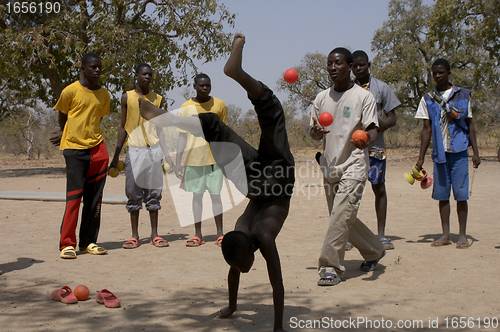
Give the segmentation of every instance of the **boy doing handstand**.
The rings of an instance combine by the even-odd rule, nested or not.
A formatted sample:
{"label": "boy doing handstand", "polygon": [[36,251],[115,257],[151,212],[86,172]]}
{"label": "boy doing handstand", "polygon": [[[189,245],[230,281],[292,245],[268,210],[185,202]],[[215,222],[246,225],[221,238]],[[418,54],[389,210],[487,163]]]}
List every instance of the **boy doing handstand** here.
{"label": "boy doing handstand", "polygon": [[245,210],[236,222],[235,230],[226,234],[222,242],[222,251],[225,259],[230,266],[228,277],[229,305],[220,310],[219,317],[224,318],[231,316],[237,309],[237,295],[241,273],[247,273],[253,265],[255,251],[259,249],[266,261],[270,282],[273,289],[274,315],[274,331],[283,331],[284,290],[279,256],[275,241],[288,214],[294,181],[294,160],[289,147],[283,110],[279,101],[269,88],[246,73],[241,67],[243,47],[246,38],[241,34],[235,34],[231,55],[224,68],[224,73],[240,84],[247,92],[257,114],[261,131],[260,144],[258,150],[252,147],[221,121],[217,115],[208,113],[200,114],[196,117],[177,117],[158,108],[143,99],[139,101],[142,116],[160,126],[175,126],[195,134],[200,134],[200,123],[205,138],[210,144],[214,158],[227,177],[232,180],[241,191],[239,183],[230,169],[233,156],[228,156],[228,149],[218,148],[218,142],[227,142],[236,144],[241,152],[246,174],[246,195],[250,200]]}

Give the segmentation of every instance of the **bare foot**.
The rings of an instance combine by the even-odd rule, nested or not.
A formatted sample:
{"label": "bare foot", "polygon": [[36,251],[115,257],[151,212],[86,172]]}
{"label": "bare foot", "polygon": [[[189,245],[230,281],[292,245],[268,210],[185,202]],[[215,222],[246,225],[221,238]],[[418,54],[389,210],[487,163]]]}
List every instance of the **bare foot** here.
{"label": "bare foot", "polygon": [[218,317],[219,318],[226,318],[232,315],[236,310],[232,310],[229,306],[220,310]]}
{"label": "bare foot", "polygon": [[431,243],[431,246],[435,247],[448,245],[452,244],[452,242],[449,235],[443,235],[438,239]]}
{"label": "bare foot", "polygon": [[461,249],[466,248],[468,248],[470,245],[465,235],[459,235],[458,242],[457,240],[456,247]]}
{"label": "bare foot", "polygon": [[242,55],[243,47],[245,43],[245,36],[240,33],[236,33],[233,40],[231,53],[229,58],[227,62],[224,67],[224,73],[228,76],[234,79],[241,74],[242,70]]}

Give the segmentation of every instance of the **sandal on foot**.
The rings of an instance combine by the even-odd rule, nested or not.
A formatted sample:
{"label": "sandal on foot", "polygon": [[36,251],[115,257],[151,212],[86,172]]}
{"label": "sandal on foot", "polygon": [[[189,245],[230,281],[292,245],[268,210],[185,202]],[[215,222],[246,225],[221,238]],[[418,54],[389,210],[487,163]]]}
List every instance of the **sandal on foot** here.
{"label": "sandal on foot", "polygon": [[466,249],[470,247],[471,243],[467,242],[457,242],[456,244],[456,248],[461,249]]}
{"label": "sandal on foot", "polygon": [[218,245],[216,246],[221,247],[222,242],[223,238],[223,236],[219,236],[217,240],[215,241],[215,245]]}
{"label": "sandal on foot", "polygon": [[151,244],[157,247],[168,247],[169,245],[168,241],[159,236],[156,237],[150,241]]}
{"label": "sandal on foot", "polygon": [[85,253],[89,253],[95,255],[103,255],[107,253],[107,250],[101,247],[100,247],[94,243],[90,243],[85,249],[80,248],[80,252],[81,251]]}
{"label": "sandal on foot", "polygon": [[433,241],[431,244],[432,247],[438,247],[442,246],[451,245],[453,242],[451,240],[443,241],[435,240],[437,241]]}
{"label": "sandal on foot", "polygon": [[135,238],[131,237],[133,238],[131,238],[123,244],[123,248],[126,249],[134,249],[140,246],[140,245],[139,241]]}
{"label": "sandal on foot", "polygon": [[339,282],[340,284],[341,279],[337,274],[328,272],[325,272],[318,282],[318,286],[333,286],[338,284]]}
{"label": "sandal on foot", "polygon": [[201,240],[199,237],[195,236],[186,242],[186,246],[191,247],[196,247],[205,244],[205,241]]}
{"label": "sandal on foot", "polygon": [[353,249],[354,246],[348,241],[346,244],[346,248],[345,251],[349,251]]}
{"label": "sandal on foot", "polygon": [[115,294],[110,291],[106,289],[103,289],[97,294],[96,299],[97,302],[104,305],[109,308],[117,308],[121,306],[120,300],[119,300]]}
{"label": "sandal on foot", "polygon": [[384,251],[380,257],[376,260],[372,261],[366,261],[366,260],[361,264],[360,269],[361,271],[368,272],[373,271],[376,267],[379,261],[385,256],[386,252],[385,249]]}
{"label": "sandal on foot", "polygon": [[75,250],[73,246],[67,246],[61,250],[60,257],[64,259],[76,259],[77,257]]}
{"label": "sandal on foot", "polygon": [[59,301],[66,304],[73,304],[78,302],[78,300],[74,294],[71,288],[67,286],[65,286],[60,289],[54,290],[51,295],[52,299],[56,301]]}
{"label": "sandal on foot", "polygon": [[380,238],[381,243],[384,245],[386,251],[387,250],[392,250],[394,249],[394,245],[390,240],[385,237],[381,237],[383,238]]}

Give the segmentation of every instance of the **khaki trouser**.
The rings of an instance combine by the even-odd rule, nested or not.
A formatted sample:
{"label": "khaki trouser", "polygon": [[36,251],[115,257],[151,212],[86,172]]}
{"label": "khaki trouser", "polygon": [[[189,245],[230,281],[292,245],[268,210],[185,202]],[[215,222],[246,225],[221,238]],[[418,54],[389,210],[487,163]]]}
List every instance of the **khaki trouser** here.
{"label": "khaki trouser", "polygon": [[335,273],[342,278],[346,268],[342,265],[344,261],[346,244],[348,240],[357,248],[366,261],[372,261],[377,259],[382,255],[384,248],[378,237],[360,220],[356,217],[358,211],[366,181],[348,180],[341,180],[340,182],[332,184],[325,179],[324,186],[330,217],[329,226],[325,238],[319,260],[318,266],[320,277],[326,272]]}

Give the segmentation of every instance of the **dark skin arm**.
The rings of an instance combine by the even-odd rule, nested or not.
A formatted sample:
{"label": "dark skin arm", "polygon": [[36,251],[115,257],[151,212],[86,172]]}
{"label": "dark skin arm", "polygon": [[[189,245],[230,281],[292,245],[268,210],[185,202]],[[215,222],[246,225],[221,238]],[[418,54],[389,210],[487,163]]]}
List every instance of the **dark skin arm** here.
{"label": "dark skin arm", "polygon": [[[260,250],[262,255],[266,261],[270,283],[273,290],[273,299],[275,316],[274,321],[274,331],[284,331],[282,326],[284,305],[284,289],[280,261],[275,241],[288,214],[290,199],[286,198],[275,198],[277,199],[262,201],[251,201],[243,214],[238,220],[234,229],[247,233],[249,233]],[[228,275],[229,297],[229,306],[222,309],[219,314],[219,318],[226,318],[233,314],[237,308],[237,293],[239,284],[240,270],[236,267],[231,267]]]}
{"label": "dark skin arm", "polygon": [[229,306],[224,308],[220,310],[218,317],[221,318],[226,318],[232,315],[237,309],[237,300],[239,285],[240,277],[241,273],[238,268],[234,267],[230,267],[228,275],[228,284],[229,302]]}
{"label": "dark skin arm", "polygon": [[114,156],[110,164],[109,168],[115,167],[119,159],[119,155],[121,151],[126,138],[127,138],[127,133],[124,127],[125,127],[127,116],[127,100],[128,98],[126,93],[122,94],[121,102],[122,116],[120,125],[118,133],[118,137],[117,144],[115,151]]}
{"label": "dark skin arm", "polygon": [[469,130],[469,140],[471,144],[473,151],[473,155],[472,157],[473,167],[477,169],[481,162],[479,155],[477,144],[475,129],[472,118],[466,118],[466,122],[468,126]]}
{"label": "dark skin arm", "polygon": [[184,172],[184,168],[182,166],[182,156],[184,151],[187,144],[187,137],[188,139],[187,133],[179,133],[178,141],[177,146],[177,150],[175,166],[174,171],[175,169],[175,174],[180,180],[182,177]]}
{"label": "dark skin arm", "polygon": [[50,142],[56,146],[59,146],[65,125],[67,121],[67,114],[65,114],[61,112],[59,112],[58,122],[59,122],[60,131],[54,132],[51,133],[55,134],[50,138]]}
{"label": "dark skin arm", "polygon": [[379,132],[383,132],[392,127],[395,126],[396,122],[396,117],[395,110],[392,110],[387,113],[386,112],[386,116],[385,120],[379,119],[379,126],[378,130]]}
{"label": "dark skin arm", "polygon": [[359,149],[363,149],[375,143],[378,134],[378,130],[375,124],[371,123],[368,127],[366,131],[368,135],[368,142],[362,139],[358,140],[351,140],[352,143]]}
{"label": "dark skin arm", "polygon": [[311,129],[310,130],[310,135],[312,139],[317,141],[322,139],[324,135],[330,132],[330,131],[325,129],[324,127],[320,125],[316,117],[313,116],[312,119],[314,123]]}
{"label": "dark skin arm", "polygon": [[421,144],[419,158],[416,164],[417,168],[421,170],[425,160],[425,155],[429,145],[432,133],[431,124],[431,120],[427,119],[422,120],[424,121],[421,136]]}

